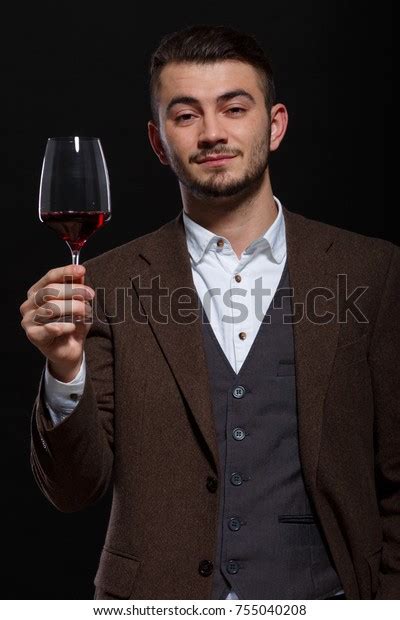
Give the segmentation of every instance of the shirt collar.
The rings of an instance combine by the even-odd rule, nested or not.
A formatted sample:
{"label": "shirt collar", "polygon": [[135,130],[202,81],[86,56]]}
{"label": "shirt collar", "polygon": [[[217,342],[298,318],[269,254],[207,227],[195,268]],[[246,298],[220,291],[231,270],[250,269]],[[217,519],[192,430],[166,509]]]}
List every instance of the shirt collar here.
{"label": "shirt collar", "polygon": [[[282,206],[279,200],[274,196],[275,201],[278,209],[278,214],[273,223],[264,234],[249,245],[244,252],[244,254],[252,254],[263,249],[269,249],[273,259],[276,263],[281,263],[286,254],[286,244],[284,220]],[[229,242],[226,238],[216,235],[193,220],[182,210],[188,251],[195,265],[201,261],[205,253],[213,247],[218,239],[222,238],[225,242],[229,244]]]}

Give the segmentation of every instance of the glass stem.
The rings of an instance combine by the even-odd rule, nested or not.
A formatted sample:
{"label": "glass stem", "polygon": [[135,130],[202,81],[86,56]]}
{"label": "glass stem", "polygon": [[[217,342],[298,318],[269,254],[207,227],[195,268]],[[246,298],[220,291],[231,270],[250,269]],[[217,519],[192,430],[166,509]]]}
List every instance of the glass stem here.
{"label": "glass stem", "polygon": [[80,250],[71,250],[72,260],[72,264],[77,265],[79,264],[79,258]]}

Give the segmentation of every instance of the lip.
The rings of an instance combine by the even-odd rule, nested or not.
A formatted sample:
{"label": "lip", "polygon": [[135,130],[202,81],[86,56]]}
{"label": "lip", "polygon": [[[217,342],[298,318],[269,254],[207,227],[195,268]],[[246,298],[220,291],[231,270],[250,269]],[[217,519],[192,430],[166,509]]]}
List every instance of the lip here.
{"label": "lip", "polygon": [[232,159],[236,157],[237,156],[222,156],[220,157],[213,157],[207,158],[198,162],[199,164],[213,167],[214,166],[219,166],[224,165],[227,161]]}

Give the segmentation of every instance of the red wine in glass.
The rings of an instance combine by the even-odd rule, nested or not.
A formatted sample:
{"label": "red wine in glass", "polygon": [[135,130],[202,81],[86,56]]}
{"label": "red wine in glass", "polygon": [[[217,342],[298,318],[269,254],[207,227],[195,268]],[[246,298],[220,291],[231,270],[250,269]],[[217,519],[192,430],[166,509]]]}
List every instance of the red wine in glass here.
{"label": "red wine in glass", "polygon": [[73,264],[79,264],[80,251],[90,236],[106,224],[111,219],[111,206],[108,171],[99,138],[71,136],[51,138],[48,139],[44,157],[40,184],[39,203],[39,219],[57,233],[70,247]]}
{"label": "red wine in glass", "polygon": [[79,251],[93,233],[105,225],[110,218],[110,215],[101,211],[84,211],[80,212],[76,211],[51,211],[49,212],[41,212],[41,219],[46,225],[57,233],[59,237],[66,241],[72,251]]}

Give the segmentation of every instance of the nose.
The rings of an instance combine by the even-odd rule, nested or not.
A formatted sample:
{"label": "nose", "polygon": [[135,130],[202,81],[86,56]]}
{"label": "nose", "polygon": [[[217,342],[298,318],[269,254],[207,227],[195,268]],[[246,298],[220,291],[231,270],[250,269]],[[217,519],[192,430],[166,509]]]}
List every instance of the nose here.
{"label": "nose", "polygon": [[228,139],[227,133],[222,124],[218,119],[216,115],[211,113],[209,114],[204,114],[200,133],[198,139],[198,144],[199,148],[209,148],[209,147],[219,143],[227,143]]}

